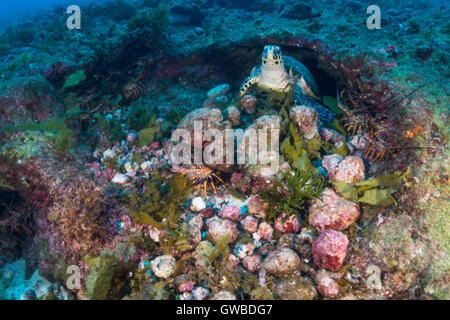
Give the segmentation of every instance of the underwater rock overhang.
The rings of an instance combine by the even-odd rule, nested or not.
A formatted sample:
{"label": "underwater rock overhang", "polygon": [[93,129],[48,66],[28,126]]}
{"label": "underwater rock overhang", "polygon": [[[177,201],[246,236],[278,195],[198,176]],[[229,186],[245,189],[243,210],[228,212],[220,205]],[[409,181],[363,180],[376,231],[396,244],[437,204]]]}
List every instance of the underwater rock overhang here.
{"label": "underwater rock overhang", "polygon": [[[233,91],[237,93],[242,80],[246,78],[254,66],[260,63],[261,53],[265,45],[276,45],[280,47],[283,53],[300,61],[307,66],[317,80],[321,95],[335,97],[339,93],[344,93],[343,98],[347,99],[347,105],[353,111],[362,112],[374,121],[379,123],[381,130],[380,136],[383,142],[377,149],[392,151],[396,153],[396,164],[391,170],[404,170],[418,161],[415,154],[416,142],[411,139],[405,139],[404,133],[411,129],[411,123],[418,123],[412,114],[406,116],[401,112],[403,104],[416,90],[405,93],[398,89],[393,80],[386,76],[390,64],[382,58],[376,58],[368,52],[350,53],[345,54],[336,50],[319,40],[311,40],[299,37],[287,36],[282,37],[274,36],[250,38],[239,42],[217,43],[184,55],[167,56],[164,60],[164,65],[170,65],[172,61],[179,65],[184,63],[188,66],[195,64],[213,65],[224,74]],[[380,173],[390,166],[386,164],[380,167]]]}
{"label": "underwater rock overhang", "polygon": [[284,54],[292,57],[304,63],[317,79],[319,86],[323,89],[325,94],[335,94],[336,81],[341,82],[337,67],[333,68],[331,63],[334,54],[329,47],[317,40],[309,40],[301,38],[287,38],[270,36],[272,37],[262,37],[252,38],[238,42],[232,42],[225,44],[217,43],[197,51],[189,53],[192,56],[200,57],[207,61],[217,65],[231,79],[233,87],[236,90],[255,65],[261,61],[261,53],[265,45],[275,45],[279,46]]}
{"label": "underwater rock overhang", "polygon": [[[158,82],[165,79],[176,81],[180,75],[187,80],[194,76],[193,83],[199,80],[205,85],[223,81],[231,85],[232,91],[237,93],[241,82],[260,61],[260,57],[263,47],[271,44],[280,46],[283,53],[304,63],[316,78],[322,96],[336,97],[337,91],[344,93],[347,105],[353,110],[363,112],[376,122],[382,124],[383,145],[379,149],[383,150],[385,145],[394,150],[396,146],[403,146],[401,164],[394,170],[403,170],[415,161],[414,152],[415,143],[410,139],[402,139],[403,135],[415,121],[405,121],[404,117],[399,117],[399,108],[405,97],[396,92],[396,87],[393,81],[383,75],[390,65],[383,60],[378,60],[369,53],[365,52],[355,54],[339,52],[321,41],[295,37],[287,35],[250,38],[242,41],[230,42],[217,42],[208,46],[181,54],[174,51],[165,50],[157,43],[143,43],[142,39],[131,46],[129,39],[118,45],[116,51],[97,56],[98,61],[112,61],[110,68],[104,63],[96,66],[91,60],[81,65],[88,78],[80,84],[67,90],[85,98],[85,109],[91,109],[90,105],[95,105],[95,101],[104,95],[119,96],[127,84],[135,85],[139,91],[140,82]],[[208,69],[213,69],[221,74],[221,79],[212,78]],[[127,64],[122,62],[128,56]],[[192,73],[192,70],[205,71]],[[143,67],[141,61],[146,61]],[[127,56],[129,50],[133,51]],[[125,98],[122,102],[129,101]],[[191,68],[191,72],[185,71]]]}

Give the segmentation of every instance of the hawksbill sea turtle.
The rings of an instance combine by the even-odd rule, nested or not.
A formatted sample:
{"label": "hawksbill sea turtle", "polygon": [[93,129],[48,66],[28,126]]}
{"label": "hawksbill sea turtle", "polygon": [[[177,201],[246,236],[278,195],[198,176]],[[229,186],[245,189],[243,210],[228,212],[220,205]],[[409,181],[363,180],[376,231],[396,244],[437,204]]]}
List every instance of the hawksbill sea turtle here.
{"label": "hawksbill sea turtle", "polygon": [[256,87],[268,95],[276,106],[282,105],[285,101],[293,85],[294,85],[293,104],[311,107],[317,111],[319,115],[319,119],[324,122],[331,122],[334,118],[334,113],[322,105],[317,101],[320,94],[318,86],[312,74],[302,63],[291,57],[282,55],[280,47],[273,45],[268,45],[264,47],[262,55],[262,61],[261,65],[254,67],[250,76],[243,81],[240,88],[240,97],[243,97],[251,87]]}

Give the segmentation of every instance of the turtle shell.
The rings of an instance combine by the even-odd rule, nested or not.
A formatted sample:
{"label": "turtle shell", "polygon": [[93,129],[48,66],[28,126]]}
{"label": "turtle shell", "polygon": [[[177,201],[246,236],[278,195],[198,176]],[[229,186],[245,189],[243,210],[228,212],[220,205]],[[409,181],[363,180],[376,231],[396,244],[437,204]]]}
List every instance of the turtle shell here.
{"label": "turtle shell", "polygon": [[311,73],[306,66],[299,61],[289,56],[283,56],[283,61],[287,72],[292,74],[295,78],[297,75],[299,80],[303,78],[304,81],[301,81],[297,84],[301,87],[304,94],[312,96],[316,98],[320,98],[320,93],[319,88],[316,81]]}

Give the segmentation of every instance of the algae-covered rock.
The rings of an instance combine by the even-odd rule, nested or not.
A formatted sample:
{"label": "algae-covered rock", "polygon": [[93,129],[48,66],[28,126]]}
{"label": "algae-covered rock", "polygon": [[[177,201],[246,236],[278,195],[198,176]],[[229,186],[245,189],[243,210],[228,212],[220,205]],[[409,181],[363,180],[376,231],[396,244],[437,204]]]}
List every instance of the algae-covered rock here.
{"label": "algae-covered rock", "polygon": [[268,255],[263,262],[262,267],[268,272],[274,275],[278,276],[287,275],[292,273],[299,269],[301,261],[297,253],[292,250],[288,248],[282,248],[284,249],[277,250]]}
{"label": "algae-covered rock", "polygon": [[356,222],[359,216],[359,206],[356,204],[341,197],[330,188],[326,188],[320,198],[313,200],[313,202],[309,209],[309,223],[315,227],[320,232],[328,229],[332,229],[342,231],[348,228],[352,223]]}
{"label": "algae-covered rock", "polygon": [[276,286],[276,293],[279,299],[284,300],[314,300],[317,296],[317,291],[312,281],[308,278],[300,276],[294,276],[283,278]]}
{"label": "algae-covered rock", "polygon": [[134,264],[130,262],[126,263],[123,262],[111,255],[101,255],[97,257],[86,257],[85,260],[89,268],[89,270],[85,279],[85,283],[89,298],[94,300],[117,299],[123,298],[127,292],[130,272],[133,272],[135,268]]}
{"label": "algae-covered rock", "polygon": [[347,253],[348,246],[349,242],[345,234],[338,231],[332,230],[326,230],[321,233],[313,244],[312,246],[314,262],[318,267],[335,271],[341,267]]}
{"label": "algae-covered rock", "polygon": [[310,139],[318,135],[318,113],[312,108],[304,106],[295,106],[290,109],[289,115],[291,119],[295,124],[300,132],[306,139]]}

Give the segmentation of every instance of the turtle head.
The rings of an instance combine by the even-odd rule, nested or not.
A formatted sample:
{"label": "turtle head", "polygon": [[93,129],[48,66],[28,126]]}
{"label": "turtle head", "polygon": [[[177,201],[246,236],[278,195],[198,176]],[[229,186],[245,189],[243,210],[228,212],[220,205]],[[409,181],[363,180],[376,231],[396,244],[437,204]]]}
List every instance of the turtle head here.
{"label": "turtle head", "polygon": [[262,56],[262,64],[263,68],[269,67],[279,67],[283,66],[283,59],[280,47],[272,45],[268,45],[264,47],[264,48]]}

